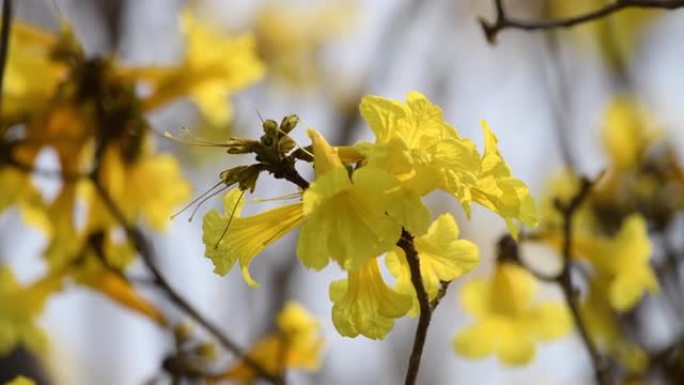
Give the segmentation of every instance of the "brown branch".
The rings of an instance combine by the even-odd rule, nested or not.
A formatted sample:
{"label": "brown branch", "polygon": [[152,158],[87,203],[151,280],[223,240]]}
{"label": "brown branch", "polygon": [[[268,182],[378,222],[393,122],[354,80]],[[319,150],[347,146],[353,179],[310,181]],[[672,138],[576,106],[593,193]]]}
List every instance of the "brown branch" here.
{"label": "brown branch", "polygon": [[503,0],[494,0],[496,12],[496,17],[494,23],[482,17],[479,18],[479,22],[484,31],[487,42],[495,44],[498,33],[505,29],[514,29],[528,31],[551,30],[555,29],[568,28],[587,23],[592,22],[629,8],[670,9],[675,9],[684,7],[684,0],[616,0],[602,7],[584,14],[577,15],[572,17],[548,20],[524,20],[512,18],[507,14],[503,5]]}
{"label": "brown branch", "polygon": [[592,182],[583,178],[580,189],[574,197],[566,204],[556,201],[556,207],[563,216],[563,237],[562,250],[563,266],[561,271],[557,278],[557,281],[562,290],[567,305],[570,311],[583,342],[590,356],[592,362],[597,383],[601,385],[610,385],[612,382],[607,363],[605,359],[598,350],[588,331],[581,315],[576,290],[572,283],[571,270],[572,265],[573,219],[576,212],[588,196],[592,187]]}
{"label": "brown branch", "polygon": [[416,331],[412,352],[409,359],[409,364],[405,378],[404,385],[415,385],[419,369],[424,346],[426,341],[427,333],[431,321],[432,313],[432,308],[427,293],[425,289],[420,271],[420,264],[413,240],[413,236],[407,230],[402,230],[402,236],[397,244],[404,251],[411,275],[411,280],[414,287],[419,304],[420,310],[418,325]]}
{"label": "brown branch", "polygon": [[151,273],[156,284],[172,302],[202,326],[227,350],[239,357],[245,364],[249,366],[263,378],[275,384],[283,384],[282,379],[278,376],[270,373],[259,363],[250,357],[244,350],[228,337],[221,332],[219,328],[207,319],[173,288],[162,274],[156,264],[156,260],[152,246],[147,240],[140,229],[128,223],[125,215],[106,189],[94,176],[92,181],[98,195],[117,222],[123,227],[129,240],[140,255],[142,261]]}

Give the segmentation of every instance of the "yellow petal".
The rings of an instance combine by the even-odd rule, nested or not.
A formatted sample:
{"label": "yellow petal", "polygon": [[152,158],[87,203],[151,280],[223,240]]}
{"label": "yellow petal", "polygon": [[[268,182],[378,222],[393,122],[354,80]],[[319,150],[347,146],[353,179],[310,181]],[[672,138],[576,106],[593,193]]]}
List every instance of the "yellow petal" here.
{"label": "yellow petal", "polygon": [[330,287],[330,297],[334,304],[332,312],[333,323],[340,334],[349,337],[355,337],[360,334],[372,339],[383,339],[393,327],[395,318],[405,315],[411,307],[411,297],[397,293],[387,286],[381,277],[377,260],[373,258],[356,271],[348,272],[348,279],[333,282]]}
{"label": "yellow petal", "polygon": [[238,217],[230,206],[234,198],[229,196],[226,200],[226,217],[221,216],[216,210],[212,210],[205,216],[203,226],[203,241],[205,245],[205,256],[211,259],[214,264],[216,273],[222,275],[227,274],[238,259],[243,277],[249,285],[254,287],[258,286],[249,273],[249,265],[252,259],[265,248],[276,241],[299,225],[303,215],[301,202],[272,209],[249,217]]}
{"label": "yellow petal", "polygon": [[330,145],[322,135],[313,129],[309,129],[308,134],[312,141],[314,156],[314,166],[317,178],[322,176],[330,171],[341,168],[343,167],[335,149],[330,146]]}

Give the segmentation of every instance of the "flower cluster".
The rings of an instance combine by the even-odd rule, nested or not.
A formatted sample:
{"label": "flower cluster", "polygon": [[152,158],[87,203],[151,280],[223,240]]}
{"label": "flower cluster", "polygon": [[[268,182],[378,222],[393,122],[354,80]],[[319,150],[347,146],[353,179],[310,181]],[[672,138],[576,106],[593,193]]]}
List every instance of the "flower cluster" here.
{"label": "flower cluster", "polygon": [[[518,232],[517,222],[529,225],[537,223],[535,205],[524,183],[513,177],[497,148],[497,138],[484,123],[485,151],[481,155],[473,142],[460,136],[452,126],[445,122],[441,110],[420,93],[410,92],[405,102],[367,95],[361,102],[360,112],[375,135],[375,143],[362,142],[350,147],[332,147],[319,132],[309,130],[312,155],[307,150],[290,148],[267,158],[263,150],[253,149],[261,163],[252,166],[288,179],[276,166],[281,160],[302,159],[314,161],[315,179],[311,184],[297,183],[303,189],[300,201],[247,217],[239,215],[247,186],[232,190],[225,196],[224,215],[213,209],[204,218],[205,255],[213,261],[217,273],[225,275],[239,260],[244,279],[252,286],[257,285],[249,273],[249,264],[264,248],[296,228],[300,227],[296,251],[302,264],[318,271],[334,261],[348,277],[330,284],[330,297],[333,302],[332,319],[340,334],[351,337],[360,335],[380,340],[392,329],[395,319],[419,311],[405,248],[400,247],[400,239],[410,240],[419,261],[420,273],[430,301],[437,297],[441,283],[449,282],[472,270],[479,263],[479,251],[473,243],[459,238],[458,224],[449,213],[440,214],[435,221],[421,199],[433,191],[442,190],[450,194],[469,212],[472,203],[477,203],[499,214],[515,236]],[[281,141],[292,128],[269,130],[276,122],[265,121],[265,134],[257,148],[274,144],[269,131],[282,132],[274,137]],[[378,258],[383,255],[396,281],[394,285],[388,284],[382,277]],[[228,184],[239,183],[234,177]]]}
{"label": "flower cluster", "polygon": [[[87,57],[70,27],[65,26],[56,34],[19,21],[12,22],[11,45],[7,60],[6,85],[3,89],[0,134],[0,213],[16,206],[25,222],[44,231],[48,245],[42,252],[49,269],[44,280],[61,280],[65,278],[106,295],[111,299],[161,324],[166,322],[160,311],[140,296],[122,273],[135,258],[134,248],[122,235],[128,226],[142,222],[152,230],[163,230],[168,226],[172,210],[187,199],[191,192],[190,183],[182,176],[179,162],[172,155],[157,153],[146,114],[183,97],[193,98],[210,118],[225,123],[230,117],[228,95],[257,81],[264,72],[250,37],[235,39],[220,37],[185,15],[182,23],[188,38],[188,54],[183,62],[169,67],[128,67],[112,58]],[[27,322],[6,321],[2,327],[2,355],[22,341],[31,348],[42,344],[29,323],[49,293],[41,291],[40,299],[3,301],[2,316],[21,317]],[[61,180],[54,198],[47,198],[36,186],[34,174]],[[42,165],[38,158],[47,152],[56,158],[55,165]],[[11,285],[12,281],[4,267],[0,285]],[[37,297],[28,289],[15,295]],[[39,285],[43,288],[58,289],[61,285]],[[142,93],[143,84],[147,85],[147,93]]]}

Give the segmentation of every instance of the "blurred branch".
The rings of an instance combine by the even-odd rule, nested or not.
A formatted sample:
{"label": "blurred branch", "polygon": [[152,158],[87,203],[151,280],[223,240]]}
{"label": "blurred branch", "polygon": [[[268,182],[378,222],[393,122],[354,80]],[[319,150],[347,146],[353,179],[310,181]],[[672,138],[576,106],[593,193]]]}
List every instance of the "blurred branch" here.
{"label": "blurred branch", "polygon": [[572,265],[573,221],[575,214],[581,205],[589,195],[593,186],[593,182],[587,179],[582,179],[580,189],[568,203],[563,203],[557,200],[555,203],[556,207],[563,217],[563,232],[562,255],[563,261],[562,270],[556,279],[563,292],[566,303],[570,311],[583,342],[590,355],[594,370],[597,383],[601,385],[608,385],[612,383],[606,360],[599,352],[587,329],[580,312],[576,289],[572,283],[571,270]]}
{"label": "blurred branch", "polygon": [[499,32],[505,29],[514,29],[527,31],[550,30],[565,28],[570,28],[582,24],[592,22],[629,8],[672,9],[676,9],[684,6],[684,0],[615,0],[605,6],[584,14],[566,18],[546,20],[523,20],[510,17],[507,13],[503,4],[503,0],[494,0],[496,12],[496,17],[494,23],[482,17],[479,18],[479,22],[489,43],[495,43]]}
{"label": "blurred branch", "polygon": [[[564,112],[570,102],[570,98],[568,94],[569,89],[563,65],[562,54],[557,35],[554,30],[544,36],[544,40],[550,62],[548,68],[552,73],[545,72],[547,89],[551,97],[551,107],[556,135],[561,154],[561,158],[566,169],[571,170],[577,170],[577,165],[570,146],[568,120]],[[552,87],[552,76],[555,80],[556,87]]]}
{"label": "blurred branch", "polygon": [[208,320],[173,288],[162,274],[156,265],[156,259],[152,248],[140,229],[129,223],[120,207],[118,206],[104,186],[98,181],[96,171],[91,179],[97,193],[114,218],[124,229],[129,240],[140,255],[142,261],[152,275],[156,284],[176,306],[182,310],[200,324],[218,340],[224,348],[239,357],[245,364],[249,366],[263,378],[275,384],[282,384],[280,377],[269,373],[262,365],[255,361],[240,347],[233,341],[221,332],[219,328]]}
{"label": "blurred branch", "polygon": [[407,230],[402,230],[402,235],[397,245],[404,251],[411,275],[411,281],[416,292],[416,296],[418,300],[420,309],[420,313],[412,350],[409,360],[409,364],[405,378],[404,385],[415,385],[419,369],[424,346],[426,341],[427,333],[431,320],[433,310],[424,286],[420,270],[420,264],[412,235]]}

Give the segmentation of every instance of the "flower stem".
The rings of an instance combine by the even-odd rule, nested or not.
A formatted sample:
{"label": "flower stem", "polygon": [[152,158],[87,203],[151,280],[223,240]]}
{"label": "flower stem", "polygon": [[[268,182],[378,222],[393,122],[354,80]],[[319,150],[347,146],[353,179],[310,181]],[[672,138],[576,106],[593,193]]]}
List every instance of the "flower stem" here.
{"label": "flower stem", "polygon": [[[420,264],[413,240],[413,236],[407,231],[403,229],[402,236],[397,245],[404,250],[411,274],[411,280],[414,287],[419,304],[420,310],[419,319],[408,367],[405,378],[404,385],[414,385],[416,382],[428,330],[431,320],[433,310],[423,283],[422,277],[420,271]],[[435,307],[438,303],[439,302],[435,302]]]}

